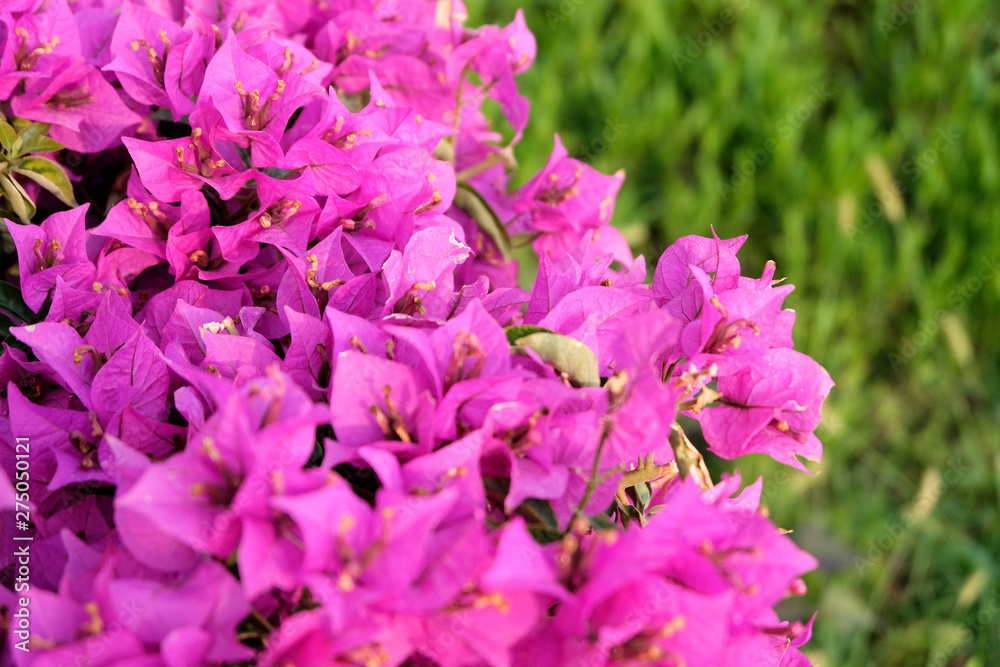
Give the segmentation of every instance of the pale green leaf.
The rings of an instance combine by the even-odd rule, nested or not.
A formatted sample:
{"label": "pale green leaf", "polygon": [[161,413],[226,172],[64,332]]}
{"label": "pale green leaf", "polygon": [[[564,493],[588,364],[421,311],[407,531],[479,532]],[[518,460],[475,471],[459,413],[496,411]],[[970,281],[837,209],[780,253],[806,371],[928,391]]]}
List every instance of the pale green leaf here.
{"label": "pale green leaf", "polygon": [[575,385],[583,387],[600,387],[600,380],[597,356],[589,347],[571,337],[555,333],[538,332],[522,337],[515,341],[517,346],[534,350],[542,360],[567,376]]}
{"label": "pale green leaf", "polygon": [[72,186],[65,171],[61,166],[49,159],[37,156],[31,156],[23,159],[14,171],[34,181],[57,197],[61,201],[69,206],[76,207]]}
{"label": "pale green leaf", "polygon": [[13,178],[8,174],[0,174],[0,187],[3,191],[7,207],[16,214],[21,221],[27,225],[34,213],[34,205]]}
{"label": "pale green leaf", "polygon": [[0,121],[0,144],[8,155],[12,152],[12,147],[17,137],[17,133],[13,127],[5,121]]}
{"label": "pale green leaf", "polygon": [[21,147],[21,154],[25,154],[46,153],[60,150],[65,148],[64,145],[46,136],[36,136],[24,141]]}
{"label": "pale green leaf", "polygon": [[514,345],[517,340],[528,335],[536,333],[555,333],[550,330],[545,328],[531,325],[516,325],[507,327],[504,330],[509,344]]}
{"label": "pale green leaf", "polygon": [[500,250],[505,261],[510,259],[512,251],[511,240],[506,227],[479,192],[467,183],[458,183],[453,203],[470,215],[481,229],[494,241]]}

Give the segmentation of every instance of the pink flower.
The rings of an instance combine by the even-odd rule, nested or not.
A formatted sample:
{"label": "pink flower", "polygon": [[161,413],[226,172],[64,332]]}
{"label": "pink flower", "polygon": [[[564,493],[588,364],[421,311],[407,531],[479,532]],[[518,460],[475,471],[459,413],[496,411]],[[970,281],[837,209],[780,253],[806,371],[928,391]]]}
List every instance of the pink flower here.
{"label": "pink flower", "polygon": [[821,444],[813,432],[820,422],[820,407],[833,385],[828,373],[807,355],[785,348],[773,348],[734,373],[720,378],[718,387],[724,398],[720,406],[705,409],[700,416],[704,434],[714,452],[726,458],[733,458],[749,452],[766,453],[777,460],[807,472],[796,456],[818,461],[822,452]]}
{"label": "pink flower", "polygon": [[539,255],[548,254],[554,262],[560,260],[578,244],[587,231],[594,231],[594,242],[599,244],[602,253],[612,252],[619,261],[631,262],[632,256],[620,232],[610,226],[616,195],[624,179],[624,172],[620,171],[611,176],[602,175],[586,164],[569,157],[557,135],[554,151],[544,169],[519,190],[515,211],[523,216],[513,231],[541,232],[533,244]]}

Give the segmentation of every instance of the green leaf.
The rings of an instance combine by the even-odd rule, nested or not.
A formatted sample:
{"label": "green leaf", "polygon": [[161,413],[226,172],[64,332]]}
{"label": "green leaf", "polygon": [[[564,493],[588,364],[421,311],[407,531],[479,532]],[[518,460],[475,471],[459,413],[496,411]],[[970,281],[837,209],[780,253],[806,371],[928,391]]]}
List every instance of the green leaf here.
{"label": "green leaf", "polygon": [[522,503],[532,515],[540,520],[547,530],[554,532],[559,533],[559,525],[558,520],[549,502],[541,499],[529,498]]}
{"label": "green leaf", "polygon": [[651,491],[648,483],[642,483],[633,487],[640,510],[644,510],[649,504],[651,496]]}
{"label": "green leaf", "polygon": [[12,122],[15,127],[18,131],[18,135],[25,141],[37,136],[46,136],[51,126],[49,123],[36,122],[32,122],[25,119],[15,118]]}
{"label": "green leaf", "polygon": [[645,525],[645,517],[639,509],[632,505],[623,505],[619,503],[618,507],[620,512],[619,516],[622,520],[623,526],[627,527],[633,521],[637,521],[640,525]]}
{"label": "green leaf", "polygon": [[18,135],[11,148],[11,152],[16,155],[20,155],[23,153],[22,148],[22,144],[38,136],[46,136],[50,128],[50,124],[46,123],[35,123],[22,118],[13,118],[11,123],[17,131]]}
{"label": "green leaf", "polygon": [[273,178],[284,180],[285,179],[299,171],[299,169],[280,169],[276,167],[268,167],[265,173]]}
{"label": "green leaf", "polygon": [[244,147],[237,144],[237,151],[245,168],[250,170],[252,167],[252,154],[250,146]]}
{"label": "green leaf", "polygon": [[17,137],[16,130],[9,124],[5,121],[0,121],[0,144],[8,155],[12,153],[12,147]]}
{"label": "green leaf", "polygon": [[565,373],[571,382],[580,387],[600,387],[600,381],[597,358],[594,352],[587,346],[571,337],[555,333],[533,333],[515,340],[515,344],[522,348],[531,348],[546,362],[559,371]]}
{"label": "green leaf", "polygon": [[3,205],[4,196],[0,191],[0,250],[10,255],[16,255],[16,246],[9,232],[8,221],[4,215],[7,211]]}
{"label": "green leaf", "polygon": [[496,213],[477,190],[467,183],[458,183],[454,199],[454,204],[465,211],[475,220],[477,224],[497,245],[500,250],[505,261],[510,259],[512,251],[511,239],[505,226]]}
{"label": "green leaf", "polygon": [[22,154],[46,153],[65,149],[64,145],[46,136],[35,136],[23,142],[20,152]]}
{"label": "green leaf", "polygon": [[32,199],[19,181],[11,174],[7,174],[11,182],[15,189],[20,195],[28,208],[29,217],[33,217],[36,211],[36,208]]}
{"label": "green leaf", "polygon": [[153,120],[173,121],[173,114],[170,109],[162,108],[158,108],[153,111],[148,117]]}
{"label": "green leaf", "polygon": [[588,516],[587,519],[594,528],[598,530],[616,530],[617,528],[615,524],[611,522],[608,518],[602,515],[597,515],[595,516]]}
{"label": "green leaf", "polygon": [[31,156],[23,159],[14,171],[31,179],[50,192],[67,205],[73,207],[77,206],[73,193],[72,186],[65,171],[61,166],[49,159],[37,156]]}
{"label": "green leaf", "polygon": [[0,314],[0,337],[6,342],[13,337],[9,331],[11,327],[17,326],[17,323],[7,316],[1,313]]}
{"label": "green leaf", "polygon": [[21,291],[18,287],[11,284],[5,281],[0,281],[0,310],[12,315],[21,321],[29,324],[37,322],[40,318],[24,303]]}
{"label": "green leaf", "polygon": [[26,352],[29,350],[28,346],[17,339],[10,333],[10,328],[19,325],[5,315],[0,314],[0,339],[12,347],[16,347]]}
{"label": "green leaf", "polygon": [[8,174],[0,174],[0,189],[2,189],[9,208],[20,218],[21,222],[25,224],[29,223],[35,211],[34,205],[23,191],[19,184]]}
{"label": "green leaf", "polygon": [[529,525],[527,527],[530,534],[537,543],[543,545],[552,543],[562,538],[562,533],[553,531],[536,525]]}
{"label": "green leaf", "polygon": [[517,340],[528,335],[536,333],[555,333],[548,329],[541,327],[530,325],[519,325],[515,326],[509,326],[504,329],[509,344],[514,345]]}

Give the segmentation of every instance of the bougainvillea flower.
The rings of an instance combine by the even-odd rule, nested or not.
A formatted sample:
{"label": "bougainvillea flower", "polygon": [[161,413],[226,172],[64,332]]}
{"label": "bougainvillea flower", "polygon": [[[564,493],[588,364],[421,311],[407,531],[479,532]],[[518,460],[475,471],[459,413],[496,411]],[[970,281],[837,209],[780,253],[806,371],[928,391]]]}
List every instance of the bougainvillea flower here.
{"label": "bougainvillea flower", "polygon": [[166,418],[169,381],[166,365],[159,350],[139,328],[126,343],[119,346],[95,375],[91,389],[93,408],[101,421],[106,427],[110,425],[114,416],[128,407],[157,422]]}
{"label": "bougainvillea flower", "polygon": [[320,93],[322,89],[293,71],[278,74],[267,65],[244,51],[234,34],[230,34],[209,63],[199,95],[199,105],[210,103],[220,114],[226,138],[248,140],[254,166],[265,167],[281,158],[283,153],[277,143],[292,113],[310,97]]}
{"label": "bougainvillea flower", "polygon": [[101,634],[104,626],[100,608],[95,602],[83,603],[44,589],[36,588],[30,592],[31,607],[33,611],[33,638],[39,645],[46,646],[47,650],[29,663],[41,667],[54,667],[67,664],[96,664],[122,662],[132,659],[140,659],[147,654],[141,640],[134,632],[121,628],[113,642]]}
{"label": "bougainvillea flower", "polygon": [[[725,458],[760,451],[797,468],[822,451],[814,433],[832,381],[817,363],[791,349],[794,318],[770,261],[759,278],[742,277],[736,254],[745,239],[682,237],[660,257],[648,288],[645,265],[610,222],[622,172],[606,177],[569,155],[558,139],[546,167],[520,188],[512,188],[513,148],[527,122],[529,105],[515,85],[537,50],[520,11],[507,27],[466,28],[463,3],[164,0],[133,2],[12,0],[0,6],[0,102],[5,103],[4,150],[65,160],[72,185],[102,206],[52,212],[52,198],[38,200],[39,225],[7,225],[17,251],[22,308],[11,285],[3,297],[12,337],[0,346],[0,461],[21,474],[20,437],[31,436],[31,475],[0,480],[0,508],[28,499],[33,523],[30,654],[20,651],[10,613],[11,664],[53,667],[76,663],[155,667],[242,663],[441,667],[639,664],[807,667],[801,651],[813,622],[781,620],[773,606],[805,591],[800,575],[816,565],[761,513],[762,479],[745,487],[738,474],[714,481],[676,415],[696,418],[710,447]],[[531,291],[520,289],[514,250],[529,240],[540,257]],[[496,131],[491,98],[514,135]],[[0,587],[2,606],[19,608],[14,591]]]}
{"label": "bougainvillea flower", "polygon": [[178,57],[176,53],[183,53],[191,36],[178,25],[164,19],[147,8],[124,2],[110,42],[110,49],[114,59],[104,67],[104,71],[113,71],[127,94],[138,102],[168,108],[173,104],[166,90],[165,72],[167,59]]}
{"label": "bougainvillea flower", "polygon": [[658,301],[671,315],[685,323],[695,320],[702,307],[703,293],[690,268],[694,265],[707,274],[712,274],[712,286],[719,290],[737,288],[740,266],[736,253],[748,237],[744,236],[721,241],[713,232],[713,238],[690,236],[680,238],[665,250],[659,259],[652,281],[651,290]]}
{"label": "bougainvillea flower", "polygon": [[345,229],[358,229],[359,234],[365,233],[376,238],[394,241],[397,247],[402,248],[416,229],[423,229],[419,218],[433,218],[434,214],[445,211],[450,205],[455,193],[454,174],[448,165],[431,157],[423,149],[407,148],[382,154],[362,171],[362,184],[349,200],[360,208],[342,220]]}
{"label": "bougainvillea flower", "polygon": [[53,384],[60,385],[75,394],[86,407],[92,408],[91,391],[94,375],[105,361],[95,349],[86,345],[76,329],[67,324],[51,322],[41,322],[36,324],[12,328],[11,332],[17,339],[31,347],[33,351],[46,370],[44,373]]}
{"label": "bougainvillea flower", "polygon": [[602,376],[610,376],[609,365],[613,360],[609,353],[610,346],[616,335],[620,324],[629,317],[653,310],[655,304],[648,294],[637,290],[618,289],[612,286],[599,286],[579,289],[567,295],[538,322],[539,326],[570,336],[591,348],[597,356]]}
{"label": "bougainvillea flower", "polygon": [[[718,357],[740,356],[763,352],[773,347],[784,347],[791,338],[790,326],[793,320],[783,315],[782,304],[786,296],[795,288],[791,285],[754,289],[742,288],[714,291],[709,276],[697,266],[691,266],[691,272],[702,291],[702,309],[698,319],[687,326],[682,334],[681,347],[683,355],[694,361],[702,352],[710,359],[721,364],[724,360]],[[724,369],[720,368],[720,373],[726,373]]]}
{"label": "bougainvillea flower", "polygon": [[195,127],[190,137],[163,141],[150,142],[128,137],[123,138],[139,174],[143,186],[161,203],[179,202],[185,192],[199,189],[205,184],[210,184],[224,200],[231,198],[249,181],[256,177],[257,172],[253,170],[242,170],[238,172],[213,148],[205,141],[201,128]]}
{"label": "bougainvillea flower", "polygon": [[[97,439],[93,434],[93,424],[86,411],[36,405],[25,397],[15,383],[10,383],[6,388],[8,397],[9,415],[12,423],[30,425],[30,437],[40,453],[39,459],[53,465],[51,475],[47,480],[47,493],[70,484],[82,482],[108,481],[108,475],[98,467]],[[37,493],[33,496],[36,504],[43,499]]]}
{"label": "bougainvillea flower", "polygon": [[548,253],[556,262],[574,248],[588,230],[600,230],[600,242],[607,252],[613,252],[620,261],[631,261],[631,254],[619,231],[607,224],[613,213],[616,195],[624,179],[624,171],[611,176],[602,175],[586,164],[570,157],[557,135],[554,149],[544,169],[518,190],[519,201],[514,210],[524,216],[519,224],[525,231],[542,232],[534,244],[539,254]]}
{"label": "bougainvillea flower", "polygon": [[430,331],[401,326],[385,325],[384,330],[394,337],[393,359],[413,368],[429,378],[435,389],[435,395],[439,398],[459,381],[508,374],[510,366],[510,347],[504,332],[478,302],[440,327]]}
{"label": "bougainvillea flower", "polygon": [[324,88],[328,85],[333,67],[330,63],[320,61],[308,48],[293,40],[271,34],[262,39],[247,40],[246,53],[263,63],[280,76],[294,74],[318,88]]}
{"label": "bougainvillea flower", "polygon": [[636,260],[627,273],[621,274],[609,269],[616,258],[615,253],[599,254],[600,245],[595,242],[595,232],[587,231],[576,248],[557,262],[547,254],[540,255],[538,274],[532,289],[532,295],[525,313],[525,323],[536,324],[550,312],[564,296],[580,288],[603,285],[623,288],[641,285],[645,277],[645,265],[641,257]]}
{"label": "bougainvillea flower", "polygon": [[309,165],[320,168],[326,175],[322,182],[341,194],[349,194],[359,183],[359,179],[351,173],[370,164],[382,148],[392,142],[389,136],[393,125],[389,124],[384,108],[371,106],[361,113],[352,113],[338,97],[335,90],[331,89],[313,99],[304,110],[289,136],[296,139],[288,148],[279,166],[288,169]]}
{"label": "bougainvillea flower", "polygon": [[269,244],[289,250],[299,256],[305,253],[313,222],[319,208],[311,194],[314,189],[311,177],[307,174],[295,179],[275,179],[259,173],[256,177],[256,190],[259,207],[245,219],[230,226],[217,226],[212,230],[223,258],[239,267],[257,255],[258,244]]}
{"label": "bougainvillea flower", "polygon": [[325,395],[331,379],[331,369],[330,352],[332,348],[332,335],[328,326],[318,318],[298,312],[286,306],[285,314],[289,322],[291,340],[286,351],[282,367],[310,396],[314,400],[318,400]]}
{"label": "bougainvillea flower", "polygon": [[9,99],[17,84],[26,79],[47,79],[60,67],[81,57],[81,47],[78,28],[68,4],[64,1],[55,1],[46,6],[44,11],[32,11],[34,2],[5,3],[0,19],[5,27],[5,35],[2,62],[0,66],[0,98]]}
{"label": "bougainvillea flower", "polygon": [[456,238],[452,229],[436,227],[415,232],[402,253],[394,250],[385,264],[384,270],[389,294],[384,314],[395,313],[443,318],[447,316],[454,287],[453,271],[455,266],[463,262],[469,256],[470,248]]}
{"label": "bougainvillea flower", "polygon": [[84,222],[89,203],[68,211],[59,212],[50,216],[39,226],[18,224],[8,221],[7,227],[17,249],[22,294],[26,305],[36,312],[41,308],[47,296],[58,278],[62,278],[68,285],[79,287],[92,281],[95,269],[86,252],[87,243]]}
{"label": "bougainvillea flower", "polygon": [[[189,449],[147,469],[129,490],[116,498],[116,514],[124,514],[125,523],[120,527],[121,539],[139,560],[152,567],[167,570],[184,569],[196,553],[202,551],[225,558],[234,550],[239,541],[239,522],[226,520],[228,506],[243,480],[233,476],[239,470],[232,470],[233,462],[220,459],[220,464],[213,463],[209,456]],[[163,536],[159,539],[150,539],[151,535]]]}
{"label": "bougainvillea flower", "polygon": [[296,523],[301,533],[302,548],[301,567],[306,574],[322,572],[344,542],[355,548],[362,546],[358,540],[364,539],[364,529],[352,530],[353,527],[366,528],[371,516],[371,508],[352,493],[347,483],[334,475],[325,483],[310,489],[303,489],[298,492],[276,495],[270,500],[270,505],[284,514]]}
{"label": "bougainvillea flower", "polygon": [[[142,185],[134,168],[127,183],[128,198],[117,203],[108,212],[103,222],[91,231],[94,234],[115,239],[131,247],[144,250],[166,260],[166,239],[170,231],[181,214],[181,208],[157,201]],[[188,192],[189,207],[192,197],[198,197],[200,193]]]}
{"label": "bougainvillea flower", "polygon": [[125,247],[110,252],[106,251],[114,248],[113,242],[109,242],[105,251],[99,254],[92,288],[97,292],[102,292],[107,289],[113,290],[124,296],[128,293],[128,286],[141,274],[147,269],[160,263],[156,256],[143,250]]}
{"label": "bougainvillea flower", "polygon": [[333,411],[332,422],[340,446],[350,448],[382,441],[401,454],[416,454],[422,449],[429,449],[433,445],[432,424],[427,417],[433,414],[432,390],[423,376],[402,364],[377,357],[358,350],[350,350],[339,353],[331,386],[331,404],[338,407]]}
{"label": "bougainvillea flower", "polygon": [[[268,489],[273,482],[270,471],[302,466],[309,457],[315,437],[315,427],[327,417],[313,407],[304,393],[279,373],[270,378],[260,378],[230,395],[219,411],[214,414],[184,451],[146,469],[126,494],[116,499],[116,511],[126,512],[133,518],[129,530],[121,535],[139,558],[155,568],[174,569],[185,551],[175,555],[162,549],[136,551],[145,534],[152,532],[168,536],[177,543],[174,552],[182,545],[228,558],[241,539],[241,517],[266,500],[261,483],[252,481],[263,474]],[[145,501],[156,497],[156,503]]]}
{"label": "bougainvillea flower", "polygon": [[[518,10],[512,23],[501,29],[491,26],[482,29],[453,52],[447,62],[446,74],[449,79],[459,84],[459,97],[482,98],[487,95],[495,99],[515,130],[513,144],[519,140],[527,122],[529,103],[526,98],[518,94],[514,75],[530,67],[536,55],[536,45],[534,37],[527,28],[522,11]],[[483,82],[479,90],[472,86],[461,86],[466,68],[478,73]]]}
{"label": "bougainvillea flower", "polygon": [[718,388],[724,399],[721,405],[705,409],[699,416],[705,437],[714,452],[726,458],[732,458],[750,452],[764,452],[777,460],[802,470],[807,470],[795,456],[801,456],[818,461],[822,451],[821,444],[813,433],[820,420],[820,406],[834,384],[828,373],[814,361],[801,353],[785,348],[776,348],[768,351],[733,374],[720,378]]}
{"label": "bougainvillea flower", "polygon": [[72,150],[83,152],[97,152],[114,146],[127,130],[136,128],[143,120],[141,116],[124,104],[117,92],[104,78],[98,70],[81,62],[69,63],[50,80],[32,79],[27,82],[25,95],[13,98],[12,109],[15,115],[35,121],[53,124],[48,135]]}
{"label": "bougainvillea flower", "polygon": [[677,390],[659,381],[659,370],[651,368],[626,371],[620,371],[613,382],[608,382],[608,417],[603,454],[613,461],[632,462],[652,454],[656,463],[662,465],[670,462],[675,457],[668,440],[671,425],[676,418]]}
{"label": "bougainvillea flower", "polygon": [[139,579],[121,578],[108,583],[108,600],[124,626],[134,631],[147,645],[157,645],[183,629],[202,629],[208,644],[201,651],[206,662],[244,660],[252,654],[249,648],[234,640],[233,630],[248,612],[248,605],[241,593],[238,583],[221,564],[211,561],[203,561],[178,583],[158,582]]}

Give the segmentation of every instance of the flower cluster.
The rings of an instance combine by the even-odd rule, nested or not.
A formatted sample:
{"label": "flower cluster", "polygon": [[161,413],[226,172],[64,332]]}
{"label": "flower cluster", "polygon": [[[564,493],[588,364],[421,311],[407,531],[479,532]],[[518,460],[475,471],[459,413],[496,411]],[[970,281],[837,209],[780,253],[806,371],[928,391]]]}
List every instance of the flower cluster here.
{"label": "flower cluster", "polygon": [[[514,150],[529,116],[515,79],[535,58],[535,43],[520,14],[506,27],[467,28],[461,1],[197,0],[14,0],[0,4],[0,110],[15,119],[3,146],[47,129],[49,141],[32,144],[64,165],[90,204],[50,209],[40,225],[5,224],[17,255],[21,305],[3,297],[10,327],[0,357],[0,434],[4,467],[13,479],[15,438],[30,437],[32,462],[25,495],[0,476],[6,542],[18,497],[30,498],[36,568],[26,592],[0,587],[1,623],[9,629],[4,664],[26,666],[337,665],[440,667],[531,665],[809,665],[798,649],[812,625],[779,620],[773,605],[806,589],[799,576],[816,566],[759,508],[761,482],[743,488],[738,474],[715,484],[678,418],[696,424],[711,450],[726,459],[757,451],[805,471],[799,457],[818,461],[820,408],[833,383],[817,362],[792,349],[793,312],[769,262],[760,278],[743,277],[736,254],[744,239],[682,237],[662,254],[651,277],[610,222],[623,173],[608,177],[569,157],[559,141],[546,168],[517,190],[510,187]],[[530,292],[518,288],[512,243],[532,244],[540,269]],[[20,646],[9,615],[20,595],[30,598],[31,641]]]}

